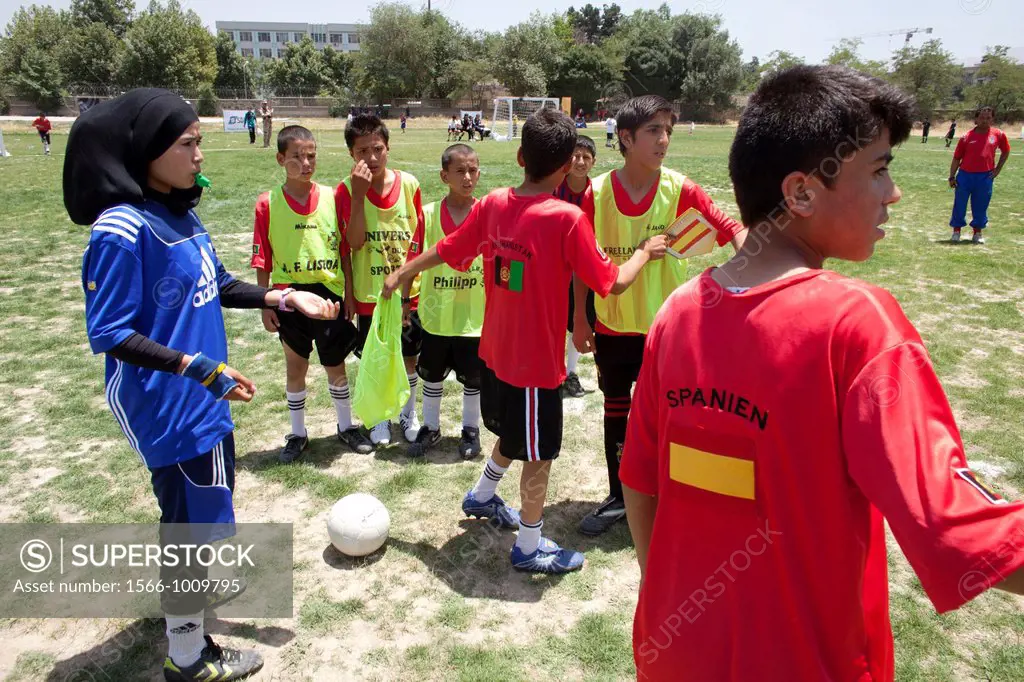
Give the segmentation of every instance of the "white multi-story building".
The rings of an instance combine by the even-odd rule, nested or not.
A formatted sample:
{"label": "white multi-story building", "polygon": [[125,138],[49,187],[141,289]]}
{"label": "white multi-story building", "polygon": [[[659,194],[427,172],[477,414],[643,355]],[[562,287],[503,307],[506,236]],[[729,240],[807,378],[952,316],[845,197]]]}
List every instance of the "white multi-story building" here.
{"label": "white multi-story building", "polygon": [[351,52],[360,50],[360,33],[364,27],[356,24],[314,24],[287,22],[278,23],[270,22],[217,21],[215,25],[218,33],[226,33],[233,37],[240,55],[262,59],[282,57],[287,44],[299,42],[306,36],[310,37],[318,49],[322,50],[329,45],[336,51]]}

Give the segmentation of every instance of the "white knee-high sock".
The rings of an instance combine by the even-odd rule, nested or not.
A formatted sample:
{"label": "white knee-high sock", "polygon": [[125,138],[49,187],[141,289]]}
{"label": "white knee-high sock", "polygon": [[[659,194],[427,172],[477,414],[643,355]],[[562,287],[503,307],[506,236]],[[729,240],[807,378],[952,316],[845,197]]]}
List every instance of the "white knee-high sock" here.
{"label": "white knee-high sock", "polygon": [[341,431],[346,431],[352,427],[352,420],[350,394],[350,390],[348,384],[337,386],[329,384],[329,389],[337,414],[338,426]]}
{"label": "white knee-high sock", "polygon": [[430,382],[424,381],[423,394],[423,425],[431,429],[436,431],[440,429],[440,418],[441,404],[443,393],[443,382]]}
{"label": "white knee-high sock", "polygon": [[578,365],[580,354],[576,349],[572,341],[572,335],[570,334],[567,339],[566,354],[566,364],[568,373],[575,373]]}
{"label": "white knee-high sock", "polygon": [[291,432],[296,435],[304,437],[307,433],[304,423],[305,411],[305,405],[307,394],[306,389],[296,393],[286,392],[286,396],[290,414],[291,426]]}
{"label": "white knee-high sock", "polygon": [[486,464],[484,469],[479,479],[472,492],[475,500],[478,502],[485,502],[489,500],[494,496],[496,489],[508,467],[500,467],[491,457]]}
{"label": "white knee-high sock", "polygon": [[543,519],[534,524],[529,524],[520,519],[519,529],[515,545],[525,554],[531,554],[537,550],[542,533]]}
{"label": "white knee-high sock", "polygon": [[186,616],[174,616],[165,614],[166,622],[166,630],[169,646],[168,654],[177,667],[186,667],[196,662],[205,646],[203,616],[203,611],[197,614]]}
{"label": "white knee-high sock", "polygon": [[463,427],[474,428],[479,428],[481,412],[480,403],[480,389],[464,388],[463,395]]}
{"label": "white knee-high sock", "polygon": [[402,415],[405,416],[410,417],[415,414],[416,404],[416,397],[418,382],[418,376],[416,372],[414,372],[407,375],[410,387],[410,395],[408,400],[402,411]]}

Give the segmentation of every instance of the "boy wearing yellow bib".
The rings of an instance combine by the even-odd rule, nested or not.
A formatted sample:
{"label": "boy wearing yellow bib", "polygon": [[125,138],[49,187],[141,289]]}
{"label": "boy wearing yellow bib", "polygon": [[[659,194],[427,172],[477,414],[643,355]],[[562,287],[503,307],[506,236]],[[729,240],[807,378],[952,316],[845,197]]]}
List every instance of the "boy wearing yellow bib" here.
{"label": "boy wearing yellow bib", "polygon": [[[481,363],[479,349],[485,303],[483,264],[481,256],[463,273],[443,264],[422,276],[418,309],[418,315],[422,328],[422,344],[416,372],[423,381],[423,425],[408,450],[409,457],[421,457],[441,440],[440,413],[444,380],[452,369],[463,388],[463,425],[458,451],[465,460],[480,454],[479,425],[480,419]],[[410,249],[410,261],[458,229],[476,202],[473,193],[480,177],[479,159],[475,151],[465,143],[448,146],[442,155],[440,177],[449,190],[446,198],[423,207],[424,223],[413,239]],[[411,284],[404,287],[403,297],[408,299]],[[411,317],[411,304],[405,304],[406,317]]]}
{"label": "boy wearing yellow bib", "polygon": [[[680,173],[661,167],[673,132],[674,116],[671,104],[660,96],[650,95],[629,99],[617,112],[617,130],[620,152],[624,157],[624,167],[595,178],[581,205],[592,220],[598,244],[617,265],[627,261],[643,240],[661,233],[687,210],[694,207],[717,232],[718,245],[734,242],[743,227],[716,207],[701,187]],[[631,404],[631,390],[639,374],[647,331],[664,300],[687,279],[686,262],[672,257],[650,263],[641,273],[635,285],[623,293],[595,300],[596,324],[592,327],[584,312],[588,289],[578,278],[574,280],[575,312],[573,340],[580,353],[595,352],[599,386],[604,395],[604,444],[610,495],[579,524],[582,534],[599,535],[626,516],[619,466]]]}
{"label": "boy wearing yellow bib", "polygon": [[251,267],[257,270],[258,285],[281,289],[311,291],[328,300],[343,302],[346,313],[334,320],[317,321],[289,311],[263,310],[263,322],[267,331],[278,334],[284,350],[286,365],[286,394],[291,422],[291,431],[279,456],[280,461],[288,463],[297,459],[309,444],[305,423],[306,379],[312,347],[315,341],[319,360],[325,369],[338,420],[337,437],[355,452],[368,453],[374,449],[364,431],[353,424],[345,359],[355,346],[358,334],[351,320],[353,303],[348,250],[344,242],[330,188],[312,182],[316,164],[316,142],[310,130],[300,126],[289,126],[281,129],[277,139],[277,161],[288,173],[285,183],[261,195],[257,201]]}
{"label": "boy wearing yellow bib", "polygon": [[[398,269],[406,262],[413,235],[423,225],[423,213],[418,180],[410,174],[387,168],[390,132],[380,118],[371,114],[360,114],[347,123],[345,131],[346,144],[355,163],[352,173],[337,188],[335,196],[338,214],[352,252],[353,291],[358,322],[357,356],[359,355],[368,333],[377,299],[387,275]],[[400,415],[400,425],[407,442],[413,442],[421,429],[415,409],[418,378],[415,369],[421,343],[421,332],[418,316],[414,313],[402,332],[402,350],[410,386],[410,396]],[[389,445],[391,438],[389,421],[372,426],[370,438],[373,445]],[[419,286],[418,279],[413,285],[408,299],[414,312],[417,306]]]}

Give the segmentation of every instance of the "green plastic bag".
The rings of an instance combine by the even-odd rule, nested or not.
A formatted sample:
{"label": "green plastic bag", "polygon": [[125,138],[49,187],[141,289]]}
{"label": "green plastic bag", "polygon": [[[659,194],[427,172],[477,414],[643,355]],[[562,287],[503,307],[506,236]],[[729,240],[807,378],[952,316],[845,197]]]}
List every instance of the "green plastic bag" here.
{"label": "green plastic bag", "polygon": [[362,353],[352,404],[353,410],[367,428],[398,416],[410,396],[410,388],[402,354],[401,340],[403,311],[399,296],[392,296],[386,299],[379,297],[372,318],[370,327]]}

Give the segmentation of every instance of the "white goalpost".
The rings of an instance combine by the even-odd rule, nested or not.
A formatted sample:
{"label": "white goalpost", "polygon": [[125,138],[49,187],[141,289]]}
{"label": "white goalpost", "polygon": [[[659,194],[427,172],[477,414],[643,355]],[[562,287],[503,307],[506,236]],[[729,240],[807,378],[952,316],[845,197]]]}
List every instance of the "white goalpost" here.
{"label": "white goalpost", "polygon": [[559,109],[559,102],[558,98],[536,97],[501,97],[494,99],[494,113],[491,126],[492,138],[498,141],[510,140],[519,136],[522,125],[526,118],[535,112],[544,108]]}

